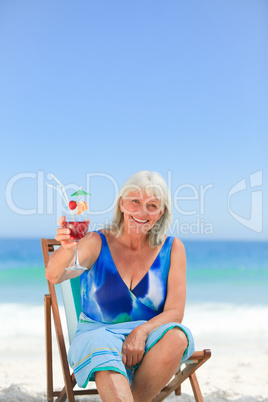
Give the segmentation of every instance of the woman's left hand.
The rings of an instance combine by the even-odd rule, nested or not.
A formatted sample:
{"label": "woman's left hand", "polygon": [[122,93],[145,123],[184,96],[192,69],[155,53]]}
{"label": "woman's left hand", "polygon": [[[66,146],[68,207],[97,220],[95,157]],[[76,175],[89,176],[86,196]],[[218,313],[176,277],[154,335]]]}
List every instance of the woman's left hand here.
{"label": "woman's left hand", "polygon": [[122,360],[124,365],[130,368],[131,367],[136,365],[141,362],[142,359],[145,351],[145,344],[147,335],[146,334],[142,329],[141,327],[137,327],[129,334],[123,344],[122,351]]}

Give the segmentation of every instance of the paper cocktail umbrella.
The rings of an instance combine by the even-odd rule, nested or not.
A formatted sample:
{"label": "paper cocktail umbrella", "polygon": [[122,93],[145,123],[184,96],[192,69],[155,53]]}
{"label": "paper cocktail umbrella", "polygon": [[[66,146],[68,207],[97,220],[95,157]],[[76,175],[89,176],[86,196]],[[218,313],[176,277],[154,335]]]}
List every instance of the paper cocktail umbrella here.
{"label": "paper cocktail umbrella", "polygon": [[88,195],[92,195],[88,193],[80,189],[81,190],[79,190],[76,192],[70,195],[73,196],[77,196]]}

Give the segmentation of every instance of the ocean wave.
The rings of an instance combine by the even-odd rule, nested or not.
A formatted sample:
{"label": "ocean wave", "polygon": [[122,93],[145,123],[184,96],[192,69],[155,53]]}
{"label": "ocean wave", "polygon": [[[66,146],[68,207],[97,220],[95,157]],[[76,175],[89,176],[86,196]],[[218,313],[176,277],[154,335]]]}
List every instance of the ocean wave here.
{"label": "ocean wave", "polygon": [[[2,303],[0,306],[0,320],[1,324],[0,339],[13,337],[15,340],[26,337],[43,337],[45,332],[44,319],[44,308],[42,305],[38,305],[34,306],[29,304],[9,303]],[[64,309],[62,305],[60,305],[59,308],[62,319],[62,323],[64,332],[66,333],[66,323]]]}
{"label": "ocean wave", "polygon": [[190,327],[192,331],[195,335],[205,335],[209,334],[210,336],[219,334],[224,335],[230,334],[245,338],[258,335],[261,337],[268,336],[268,320],[264,320],[264,317],[268,317],[268,305],[249,305],[251,304],[240,305],[228,303],[198,303],[196,304],[188,304],[185,309],[184,324]]}
{"label": "ocean wave", "polygon": [[[261,337],[268,336],[268,321],[263,318],[268,316],[268,306],[256,305],[241,305],[218,303],[196,303],[196,304],[187,304],[183,323],[191,329],[193,333],[197,336],[217,334],[229,334],[246,337],[259,335]],[[0,306],[0,318],[1,324],[0,338],[17,337],[27,337],[29,336],[44,337],[44,307],[41,305],[36,305],[16,303],[2,303]],[[59,307],[61,316],[63,321],[63,328],[66,333],[66,326],[64,309],[61,304]]]}

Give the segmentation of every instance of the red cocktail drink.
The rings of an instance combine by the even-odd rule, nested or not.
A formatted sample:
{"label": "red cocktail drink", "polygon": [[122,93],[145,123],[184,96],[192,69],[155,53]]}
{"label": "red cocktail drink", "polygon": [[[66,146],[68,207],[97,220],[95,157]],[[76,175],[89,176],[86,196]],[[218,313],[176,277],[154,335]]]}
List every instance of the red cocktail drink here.
{"label": "red cocktail drink", "polygon": [[[77,197],[77,201],[73,200],[69,201],[64,187],[60,181],[52,174],[52,176],[60,186],[61,188],[53,186],[50,184],[46,184],[49,186],[54,188],[59,191],[65,202],[68,209],[67,216],[65,213],[65,220],[63,224],[63,228],[68,228],[70,231],[70,238],[75,241],[75,256],[74,265],[70,267],[66,268],[66,270],[85,270],[89,268],[80,266],[78,259],[78,252],[77,245],[78,241],[84,237],[88,231],[90,220],[85,220],[85,216],[81,215],[88,210],[88,204],[84,201],[78,201],[81,196],[92,195],[82,190],[82,187],[77,191],[70,196],[73,197]],[[76,213],[73,211],[76,210]]]}
{"label": "red cocktail drink", "polygon": [[64,228],[66,228],[70,229],[70,236],[72,240],[78,241],[83,238],[86,234],[88,230],[89,225],[89,221],[80,221],[82,222],[74,221],[65,221],[64,224]]}

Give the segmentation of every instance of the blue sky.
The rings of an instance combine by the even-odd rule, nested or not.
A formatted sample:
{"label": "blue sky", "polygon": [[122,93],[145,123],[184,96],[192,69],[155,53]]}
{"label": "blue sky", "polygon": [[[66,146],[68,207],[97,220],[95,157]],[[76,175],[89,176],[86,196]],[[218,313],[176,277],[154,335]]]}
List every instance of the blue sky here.
{"label": "blue sky", "polygon": [[[27,0],[23,1],[2,0],[0,4],[0,88],[1,171],[0,175],[1,205],[0,237],[39,237],[54,236],[59,211],[56,205],[56,194],[50,193],[45,185],[51,172],[65,185],[74,184],[89,188],[91,193],[92,229],[111,218],[110,208],[117,190],[132,173],[143,169],[159,171],[169,183],[174,207],[173,234],[182,238],[268,240],[267,188],[268,72],[268,6],[267,1],[228,0],[222,1],[139,0],[135,1],[48,0],[44,1]],[[230,190],[243,179],[245,186],[230,197]],[[250,188],[250,177],[257,186]]]}

